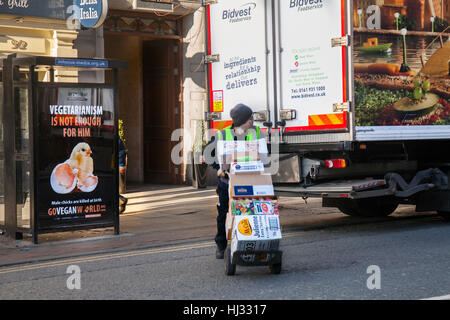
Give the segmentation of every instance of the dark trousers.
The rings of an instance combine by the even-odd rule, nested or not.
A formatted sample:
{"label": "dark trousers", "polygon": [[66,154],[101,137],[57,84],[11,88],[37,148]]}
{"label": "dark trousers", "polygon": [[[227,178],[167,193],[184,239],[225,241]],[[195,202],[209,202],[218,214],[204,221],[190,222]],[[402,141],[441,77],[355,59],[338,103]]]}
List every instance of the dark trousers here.
{"label": "dark trousers", "polygon": [[119,173],[119,193],[121,194],[126,192],[126,173]]}
{"label": "dark trousers", "polygon": [[218,213],[217,218],[217,234],[215,238],[215,241],[219,249],[223,250],[227,247],[226,230],[225,223],[226,225],[226,216],[228,211],[229,203],[228,184],[224,183],[223,181],[219,180],[218,184],[217,191],[219,197],[219,201],[217,205],[217,209]]}

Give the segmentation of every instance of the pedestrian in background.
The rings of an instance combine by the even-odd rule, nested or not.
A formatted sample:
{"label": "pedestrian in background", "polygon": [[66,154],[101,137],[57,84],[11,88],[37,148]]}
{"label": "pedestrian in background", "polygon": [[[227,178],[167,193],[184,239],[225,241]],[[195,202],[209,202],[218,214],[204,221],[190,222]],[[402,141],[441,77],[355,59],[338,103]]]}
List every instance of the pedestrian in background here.
{"label": "pedestrian in background", "polygon": [[122,213],[125,211],[128,199],[122,195],[122,194],[126,192],[126,181],[127,159],[127,152],[126,147],[122,139],[119,136],[119,212]]}

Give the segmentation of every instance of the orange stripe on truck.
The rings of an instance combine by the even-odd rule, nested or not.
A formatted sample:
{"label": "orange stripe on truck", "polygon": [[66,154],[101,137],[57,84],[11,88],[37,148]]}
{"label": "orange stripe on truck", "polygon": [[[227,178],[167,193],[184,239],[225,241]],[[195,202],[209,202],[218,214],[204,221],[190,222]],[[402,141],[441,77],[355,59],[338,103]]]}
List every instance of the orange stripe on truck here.
{"label": "orange stripe on truck", "polygon": [[325,124],[322,120],[319,115],[313,115],[309,116],[309,126],[316,126],[325,125]]}
{"label": "orange stripe on truck", "polygon": [[341,112],[341,114],[330,114],[314,115],[310,115],[308,118],[308,125],[311,126],[320,126],[335,125],[339,125],[344,124],[344,116]]}
{"label": "orange stripe on truck", "polygon": [[232,120],[228,120],[230,121],[211,121],[213,122],[212,129],[219,130],[221,130],[227,127],[232,125]]}

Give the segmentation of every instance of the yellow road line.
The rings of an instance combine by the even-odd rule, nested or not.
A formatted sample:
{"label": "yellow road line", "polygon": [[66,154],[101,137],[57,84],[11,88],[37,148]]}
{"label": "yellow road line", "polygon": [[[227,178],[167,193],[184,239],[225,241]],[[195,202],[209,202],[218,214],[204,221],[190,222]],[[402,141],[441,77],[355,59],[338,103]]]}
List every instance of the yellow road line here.
{"label": "yellow road line", "polygon": [[[78,264],[82,263],[95,262],[111,259],[118,259],[161,253],[167,253],[187,250],[211,247],[215,246],[215,242],[209,242],[207,243],[201,243],[186,245],[173,246],[161,248],[156,248],[143,250],[123,252],[92,256],[81,258],[66,259],[58,261],[54,261],[29,265],[24,265],[13,267],[6,267],[4,270],[0,269],[0,274],[5,274],[15,272],[29,271],[38,269],[56,267],[66,265]],[[288,238],[299,235],[304,233],[304,231],[283,233],[282,238]]]}
{"label": "yellow road line", "polygon": [[27,271],[44,268],[55,267],[64,265],[68,265],[80,263],[94,262],[99,261],[111,259],[118,259],[152,254],[161,253],[165,253],[174,252],[193,249],[205,248],[215,246],[215,243],[203,243],[188,245],[184,245],[173,247],[169,247],[136,251],[108,254],[91,257],[79,258],[67,259],[59,261],[55,261],[43,263],[37,263],[37,264],[12,267],[0,270],[0,274],[4,274],[14,272]]}

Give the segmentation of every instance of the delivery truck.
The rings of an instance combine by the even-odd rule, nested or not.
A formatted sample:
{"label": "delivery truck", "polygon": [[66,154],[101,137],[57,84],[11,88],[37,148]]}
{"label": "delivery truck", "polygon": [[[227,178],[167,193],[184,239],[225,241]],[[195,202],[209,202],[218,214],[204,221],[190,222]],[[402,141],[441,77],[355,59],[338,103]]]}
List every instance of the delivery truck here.
{"label": "delivery truck", "polygon": [[448,179],[450,172],[450,89],[449,65],[450,55],[449,29],[438,30],[429,17],[437,18],[445,8],[434,8],[436,1],[425,1],[424,6],[408,6],[411,2],[393,5],[388,1],[325,0],[205,0],[207,45],[204,61],[206,65],[209,91],[209,111],[204,115],[213,130],[219,130],[231,124],[229,110],[238,103],[243,103],[253,108],[255,121],[265,132],[272,152],[271,166],[278,169],[272,174],[275,191],[278,196],[320,197],[324,206],[337,208],[344,213],[353,216],[386,216],[394,212],[399,204],[415,205],[417,211],[436,211],[446,218],[450,217],[450,193]]}

